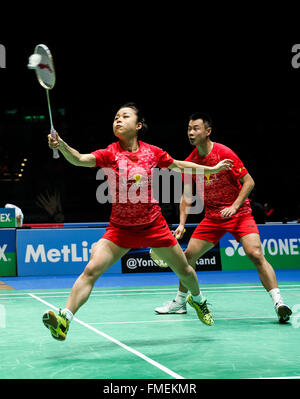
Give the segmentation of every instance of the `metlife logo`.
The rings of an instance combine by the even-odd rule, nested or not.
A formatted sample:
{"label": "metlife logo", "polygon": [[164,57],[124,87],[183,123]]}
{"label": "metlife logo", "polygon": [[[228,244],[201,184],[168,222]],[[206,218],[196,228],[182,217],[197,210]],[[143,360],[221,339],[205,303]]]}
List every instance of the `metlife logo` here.
{"label": "metlife logo", "polygon": [[[104,235],[105,228],[79,228],[77,229],[54,229],[32,230],[17,230],[17,237],[18,269],[18,275],[22,276],[31,275],[67,275],[80,274],[90,259],[90,255],[94,244]],[[121,265],[118,261],[110,270],[110,272],[121,272]]]}
{"label": "metlife logo", "polygon": [[25,255],[25,263],[29,263],[33,262],[35,263],[40,262],[44,263],[49,262],[56,263],[61,261],[65,263],[74,262],[88,262],[90,254],[95,243],[90,244],[86,241],[81,242],[81,246],[75,243],[72,243],[68,245],[64,244],[59,248],[48,248],[43,244],[39,244],[36,246],[29,244],[27,245]]}

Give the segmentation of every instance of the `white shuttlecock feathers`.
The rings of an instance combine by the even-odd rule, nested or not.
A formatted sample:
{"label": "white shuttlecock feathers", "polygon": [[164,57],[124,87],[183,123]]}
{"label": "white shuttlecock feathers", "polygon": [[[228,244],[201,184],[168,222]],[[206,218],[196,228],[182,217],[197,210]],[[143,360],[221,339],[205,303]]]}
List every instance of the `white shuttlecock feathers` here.
{"label": "white shuttlecock feathers", "polygon": [[27,64],[28,69],[36,69],[37,67],[40,63],[42,59],[42,56],[39,54],[33,54],[29,57],[29,61],[28,66]]}

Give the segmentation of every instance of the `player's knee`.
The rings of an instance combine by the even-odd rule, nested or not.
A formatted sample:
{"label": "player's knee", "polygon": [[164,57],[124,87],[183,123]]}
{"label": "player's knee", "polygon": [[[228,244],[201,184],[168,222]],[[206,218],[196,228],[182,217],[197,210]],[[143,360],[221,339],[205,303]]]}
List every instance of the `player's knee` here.
{"label": "player's knee", "polygon": [[192,253],[191,253],[188,249],[184,252],[188,263],[190,265],[191,265],[193,268],[195,264],[197,259],[196,259],[194,254]]}
{"label": "player's knee", "polygon": [[259,247],[256,247],[252,248],[246,252],[251,261],[252,261],[256,264],[258,264],[262,262],[264,257],[262,251],[263,250]]}
{"label": "player's knee", "polygon": [[184,266],[185,267],[180,268],[179,273],[178,273],[180,278],[184,279],[191,276],[194,272],[193,268],[188,264]]}
{"label": "player's knee", "polygon": [[92,259],[86,266],[83,272],[83,276],[88,280],[95,282],[101,274],[101,270],[99,268]]}

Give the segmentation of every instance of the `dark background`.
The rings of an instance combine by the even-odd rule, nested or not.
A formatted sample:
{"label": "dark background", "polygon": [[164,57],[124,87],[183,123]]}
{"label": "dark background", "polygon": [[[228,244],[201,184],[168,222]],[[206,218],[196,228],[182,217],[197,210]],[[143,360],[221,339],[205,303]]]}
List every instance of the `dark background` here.
{"label": "dark background", "polygon": [[[299,201],[299,188],[300,70],[292,67],[292,46],[300,41],[300,37],[289,32],[284,36],[276,23],[270,28],[264,22],[258,31],[257,20],[251,20],[248,26],[234,18],[219,25],[211,16],[192,9],[176,19],[167,12],[149,16],[145,7],[138,17],[131,15],[131,19],[117,8],[108,14],[101,13],[93,19],[85,19],[69,24],[62,20],[52,21],[52,31],[38,27],[30,35],[20,28],[17,36],[6,35],[0,41],[6,48],[6,69],[0,69],[1,96],[0,104],[0,205],[10,202],[22,207],[26,223],[61,221],[109,221],[110,205],[99,205],[96,200],[96,170],[74,167],[62,158],[54,161],[47,145],[49,125],[45,90],[40,87],[33,72],[26,68],[28,58],[37,43],[45,43],[53,53],[57,78],[56,85],[50,93],[55,128],[70,145],[83,153],[105,147],[115,140],[112,131],[113,116],[119,106],[128,101],[135,101],[144,111],[151,130],[141,139],[167,150],[174,158],[183,159],[192,151],[186,136],[189,115],[197,110],[209,113],[215,122],[211,138],[232,148],[239,156],[256,182],[255,195],[259,203],[271,202],[276,211],[276,220],[296,220]],[[50,195],[56,190],[60,192],[63,218],[56,219],[36,203],[38,195],[47,191]],[[178,222],[178,205],[163,206],[163,212],[170,224]],[[17,177],[23,158],[27,159],[22,178]],[[29,119],[29,117],[43,115],[45,119]],[[189,222],[196,221],[199,217],[190,217]]]}

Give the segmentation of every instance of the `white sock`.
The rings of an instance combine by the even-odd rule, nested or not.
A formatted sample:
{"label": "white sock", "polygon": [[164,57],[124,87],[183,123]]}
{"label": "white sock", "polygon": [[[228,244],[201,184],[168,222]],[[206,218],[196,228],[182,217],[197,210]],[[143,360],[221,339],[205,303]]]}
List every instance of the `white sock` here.
{"label": "white sock", "polygon": [[71,322],[73,318],[73,314],[69,309],[65,308],[62,312],[66,314],[66,317],[69,322]]}
{"label": "white sock", "polygon": [[186,303],[186,298],[188,294],[189,293],[184,293],[180,291],[178,291],[176,296],[175,301],[180,304],[182,304]]}
{"label": "white sock", "polygon": [[269,291],[269,293],[273,301],[274,305],[274,306],[279,303],[283,303],[283,302],[280,292],[279,288],[274,288]]}
{"label": "white sock", "polygon": [[205,297],[202,295],[201,290],[199,294],[199,295],[194,296],[193,294],[192,297],[193,301],[194,301],[200,304],[205,300]]}

